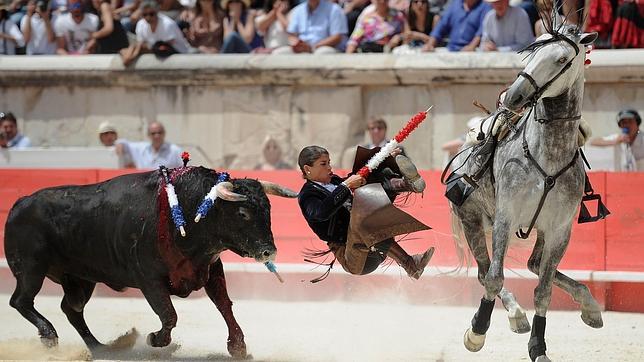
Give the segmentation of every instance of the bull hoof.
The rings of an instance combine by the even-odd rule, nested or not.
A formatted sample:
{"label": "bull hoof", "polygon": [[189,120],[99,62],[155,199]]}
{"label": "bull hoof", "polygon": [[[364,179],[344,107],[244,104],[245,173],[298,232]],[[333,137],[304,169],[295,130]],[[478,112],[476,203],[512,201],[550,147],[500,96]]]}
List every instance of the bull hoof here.
{"label": "bull hoof", "polygon": [[526,316],[525,311],[521,308],[517,308],[510,312],[508,316],[510,325],[510,328],[514,333],[523,334],[531,331],[531,326]]}
{"label": "bull hoof", "polygon": [[58,337],[56,336],[52,337],[42,337],[40,338],[41,342],[45,347],[49,348],[56,347],[58,344]]}
{"label": "bull hoof", "polygon": [[171,338],[169,334],[157,332],[153,332],[153,333],[148,334],[146,341],[149,346],[156,347],[164,347],[170,344],[171,340]]}
{"label": "bull hoof", "polygon": [[551,360],[545,355],[540,355],[542,356],[538,356],[535,360],[535,362],[551,362]]}
{"label": "bull hoof", "polygon": [[244,340],[236,341],[229,340],[227,346],[228,351],[233,358],[238,359],[246,359],[248,356],[246,346]]}
{"label": "bull hoof", "polygon": [[471,352],[477,352],[481,350],[484,345],[486,334],[481,335],[474,332],[469,328],[465,333],[464,338],[464,345],[467,350]]}
{"label": "bull hoof", "polygon": [[600,311],[594,311],[582,309],[581,320],[587,325],[593,328],[601,328],[603,327],[603,323],[602,316]]}

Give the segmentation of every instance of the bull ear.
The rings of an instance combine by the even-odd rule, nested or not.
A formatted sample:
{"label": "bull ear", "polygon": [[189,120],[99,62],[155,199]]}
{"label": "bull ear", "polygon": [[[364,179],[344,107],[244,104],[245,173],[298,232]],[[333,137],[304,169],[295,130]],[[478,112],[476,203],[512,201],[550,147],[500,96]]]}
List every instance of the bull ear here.
{"label": "bull ear", "polygon": [[296,198],[298,195],[298,193],[291,190],[278,184],[274,183],[268,181],[258,180],[261,184],[263,188],[265,193],[277,196],[289,198]]}
{"label": "bull ear", "polygon": [[593,32],[591,33],[584,33],[581,35],[580,42],[583,45],[589,45],[593,43],[597,38],[598,37],[598,33],[597,32]]}
{"label": "bull ear", "polygon": [[216,192],[217,197],[227,201],[237,202],[238,201],[247,201],[247,196],[239,194],[233,192],[233,187],[232,183],[228,182],[220,182],[215,186]]}

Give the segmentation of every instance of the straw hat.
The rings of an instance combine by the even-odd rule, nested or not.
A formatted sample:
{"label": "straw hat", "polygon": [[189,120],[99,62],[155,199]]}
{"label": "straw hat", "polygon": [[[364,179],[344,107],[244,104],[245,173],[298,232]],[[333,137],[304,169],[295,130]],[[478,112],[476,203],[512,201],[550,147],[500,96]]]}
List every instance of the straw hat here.
{"label": "straw hat", "polygon": [[[247,8],[249,8],[251,4],[251,1],[249,0],[221,0],[221,8],[225,10],[230,2],[233,1],[239,1],[243,3],[246,7]],[[3,0],[0,0],[1,1]]]}
{"label": "straw hat", "polygon": [[105,121],[101,123],[98,128],[98,134],[104,134],[102,133],[112,132],[117,133],[116,127],[108,121]]}

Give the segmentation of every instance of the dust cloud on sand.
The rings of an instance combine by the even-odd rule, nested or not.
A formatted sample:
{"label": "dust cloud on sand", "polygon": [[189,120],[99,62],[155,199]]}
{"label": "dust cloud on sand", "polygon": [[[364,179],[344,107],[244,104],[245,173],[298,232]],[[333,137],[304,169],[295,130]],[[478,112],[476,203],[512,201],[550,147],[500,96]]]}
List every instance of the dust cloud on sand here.
{"label": "dust cloud on sand", "polygon": [[[255,361],[499,361],[529,361],[527,350],[529,334],[518,335],[511,332],[505,311],[499,308],[495,309],[485,347],[478,353],[468,352],[463,346],[462,337],[475,311],[475,307],[453,307],[426,305],[412,305],[389,296],[373,303],[323,302],[275,302],[251,300],[237,300],[233,307],[237,319],[244,332],[247,346]],[[126,334],[120,350],[93,358],[127,360],[230,360],[226,348],[227,328],[217,309],[208,298],[173,299],[179,321],[173,332],[173,344],[160,350],[145,345],[145,335],[160,328],[160,322],[143,298],[92,298],[84,313],[89,326],[99,340],[105,343]],[[643,361],[644,353],[641,343],[644,338],[644,314],[604,312],[604,328],[595,330],[583,324],[578,311],[553,311],[548,314],[546,337],[549,356],[555,361]],[[59,333],[59,347],[49,350],[40,345],[36,329],[11,308],[0,304],[0,359],[79,360],[90,358],[82,341],[59,308],[60,297],[38,296],[35,307],[53,323]],[[141,334],[135,338],[135,332],[126,333],[134,326]],[[8,300],[9,295],[0,295],[0,300]],[[530,320],[534,311],[528,311]]]}

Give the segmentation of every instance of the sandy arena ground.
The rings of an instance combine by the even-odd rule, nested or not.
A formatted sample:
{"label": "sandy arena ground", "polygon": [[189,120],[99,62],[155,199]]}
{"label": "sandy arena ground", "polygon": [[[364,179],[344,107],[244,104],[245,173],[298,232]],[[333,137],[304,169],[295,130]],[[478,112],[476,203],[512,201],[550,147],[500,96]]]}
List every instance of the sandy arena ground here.
{"label": "sandy arena ground", "polygon": [[[462,336],[474,312],[475,308],[411,305],[394,301],[375,304],[361,304],[340,302],[322,303],[287,303],[241,300],[235,302],[234,309],[237,319],[245,333],[247,346],[255,361],[528,361],[527,346],[529,334],[517,335],[510,331],[504,309],[495,309],[485,348],[477,353],[470,353],[463,347]],[[143,299],[117,298],[93,298],[87,306],[85,315],[89,326],[100,341],[108,342],[135,326],[141,334],[133,350],[112,358],[136,360],[229,360],[226,348],[227,329],[217,310],[207,298],[173,299],[180,320],[173,333],[173,345],[162,350],[145,346],[144,336],[160,327],[159,321]],[[597,330],[585,326],[576,312],[554,312],[549,313],[546,335],[549,355],[555,361],[644,361],[644,314],[604,312],[604,328]],[[39,296],[35,305],[58,329],[60,347],[55,351],[43,352],[34,327],[8,306],[9,295],[0,295],[0,359],[77,359],[85,357],[82,341],[59,309],[60,297]]]}

